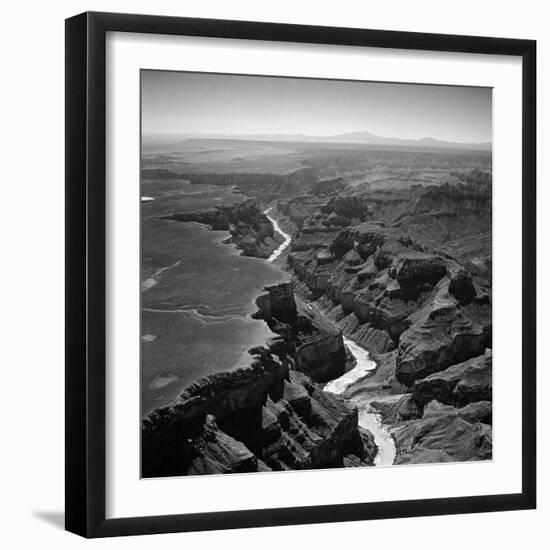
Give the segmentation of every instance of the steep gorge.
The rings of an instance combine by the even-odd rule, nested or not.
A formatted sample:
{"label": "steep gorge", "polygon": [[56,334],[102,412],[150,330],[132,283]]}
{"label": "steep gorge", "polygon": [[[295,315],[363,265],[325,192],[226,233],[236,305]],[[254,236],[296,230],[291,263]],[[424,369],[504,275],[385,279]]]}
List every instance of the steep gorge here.
{"label": "steep gorge", "polygon": [[[144,477],[372,465],[378,452],[373,434],[359,426],[359,415],[371,411],[371,405],[379,412],[395,440],[395,464],[489,459],[492,451],[491,374],[492,323],[490,257],[486,252],[486,214],[490,209],[490,197],[483,191],[473,192],[468,181],[449,195],[436,189],[415,190],[408,199],[397,193],[371,193],[365,196],[335,197],[307,194],[278,200],[272,219],[251,202],[233,209],[174,215],[173,220],[206,222],[214,228],[231,230],[232,241],[248,255],[270,258],[283,242],[270,221],[282,217],[296,228],[287,259],[293,282],[267,288],[258,298],[256,318],[268,324],[274,335],[266,345],[251,350],[251,367],[210,376],[187,388],[171,406],[152,412],[142,423]],[[328,383],[345,375],[352,366],[341,333],[372,353],[377,367],[347,384],[340,397],[321,388]],[[468,252],[473,238],[484,254],[472,258]],[[463,225],[462,216],[470,217],[470,231]]]}
{"label": "steep gorge", "polygon": [[[372,217],[367,202],[361,209],[357,200],[354,214],[363,219],[345,227],[335,227],[329,200],[325,205],[319,204],[303,219],[288,259],[297,292],[337,325],[345,335],[371,351],[378,365],[376,370],[353,382],[344,393],[356,403],[371,403],[381,414],[396,440],[397,452],[396,463],[427,462],[486,459],[492,454],[491,407],[492,394],[490,370],[475,369],[470,365],[487,364],[492,344],[492,298],[490,274],[421,241],[415,241],[400,223],[387,226],[385,222]],[[461,206],[475,213],[480,224],[491,204],[483,193],[474,193],[470,199],[468,189],[460,188],[455,192],[466,202]],[[424,198],[431,201],[442,195],[429,190]],[[430,233],[430,218],[423,229]],[[474,236],[479,226],[473,226],[471,231]],[[428,211],[433,213],[433,202]]]}
{"label": "steep gorge", "polygon": [[212,375],[188,387],[171,406],[151,413],[142,423],[142,461],[144,477],[281,470],[372,465],[376,452],[373,435],[358,426],[358,411],[343,398],[326,392],[316,383],[332,379],[343,373],[346,366],[346,355],[341,334],[326,327],[319,327],[298,313],[290,284],[266,288],[266,293],[258,298],[258,318],[267,322],[276,334],[265,346],[251,349],[251,367]]}

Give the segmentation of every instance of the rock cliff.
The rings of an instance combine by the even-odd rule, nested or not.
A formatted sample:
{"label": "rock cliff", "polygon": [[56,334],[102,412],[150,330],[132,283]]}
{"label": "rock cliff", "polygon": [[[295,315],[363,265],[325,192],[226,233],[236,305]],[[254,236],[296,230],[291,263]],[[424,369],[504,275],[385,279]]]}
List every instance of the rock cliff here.
{"label": "rock cliff", "polygon": [[259,471],[371,465],[377,450],[370,434],[358,428],[356,409],[348,405],[344,399],[325,392],[302,373],[288,369],[288,365],[271,358],[266,350],[251,367],[208,377],[188,388],[171,407],[155,411],[142,422],[142,475],[146,477],[222,473],[254,472]]}
{"label": "rock cliff", "polygon": [[398,452],[395,462],[397,464],[485,460],[490,459],[492,455],[492,427],[487,422],[488,412],[491,406],[485,402],[477,402],[458,409],[438,402],[434,400],[429,403],[420,419],[404,423],[392,431]]}
{"label": "rock cliff", "polygon": [[165,217],[167,219],[184,222],[196,222],[208,225],[215,230],[229,230],[230,236],[225,242],[233,243],[242,250],[242,255],[264,258],[268,258],[272,253],[282,242],[281,237],[274,232],[272,224],[254,202],[248,200],[229,206],[222,206],[204,211],[175,213]]}
{"label": "rock cliff", "polygon": [[291,286],[283,284],[266,288],[266,293],[259,297],[257,317],[265,320],[277,335],[266,346],[251,349],[252,359],[249,367],[212,375],[187,387],[170,407],[155,411],[142,421],[142,473],[144,477],[261,471],[372,465],[377,450],[372,435],[358,426],[358,412],[344,398],[325,392],[314,381],[327,381],[343,373],[347,363],[341,333],[329,323],[317,327],[311,320],[298,313]]}
{"label": "rock cliff", "polygon": [[343,230],[333,239],[328,249],[333,253],[320,255],[315,246],[310,250],[289,253],[288,261],[298,280],[303,283],[310,299],[317,300],[325,312],[344,330],[365,346],[369,341],[371,350],[381,353],[399,346],[398,371],[400,379],[410,384],[429,373],[430,369],[440,370],[454,363],[480,354],[491,342],[491,320],[490,289],[477,286],[468,270],[451,258],[426,251],[396,230],[385,228],[382,224],[364,223],[357,226]]}
{"label": "rock cliff", "polygon": [[290,284],[284,283],[279,285],[265,288],[267,293],[260,296],[257,300],[258,311],[255,316],[265,320],[273,331],[281,337],[273,342],[272,352],[290,361],[294,369],[304,373],[317,382],[324,383],[340,376],[345,372],[346,364],[346,353],[341,332],[336,325],[328,320],[318,319],[314,320],[306,315],[299,314],[297,309],[293,290]]}
{"label": "rock cliff", "polygon": [[397,450],[396,464],[477,460],[491,459],[492,447],[492,350],[486,350],[484,354],[464,362],[460,363],[416,381],[410,393],[389,395],[373,401],[372,405],[382,416],[385,423],[391,426]]}
{"label": "rock cliff", "polygon": [[428,376],[415,382],[413,387],[412,398],[416,405],[422,410],[427,404],[434,399],[442,403],[458,407],[462,407],[472,402],[479,401],[492,401],[492,352],[488,349],[484,354],[464,362],[452,366],[444,370]]}
{"label": "rock cliff", "polygon": [[[490,209],[490,194],[485,186],[476,190],[473,181],[453,189],[431,189],[419,192],[413,216],[406,200],[388,201],[383,197],[371,208],[366,201],[351,201],[347,214],[357,223],[338,229],[335,224],[327,228],[327,216],[335,213],[335,206],[321,206],[303,221],[298,234],[300,244],[289,253],[288,262],[295,279],[295,286],[301,296],[323,312],[343,333],[368,349],[379,364],[375,373],[352,384],[345,393],[356,401],[370,403],[380,411],[394,436],[398,453],[396,463],[427,462],[486,459],[491,457],[492,343],[492,297],[490,276],[470,262],[456,260],[441,247],[432,247],[438,238],[415,240],[411,235],[422,236],[431,232],[443,214],[434,211],[435,205],[445,200],[448,207],[467,217],[477,216],[472,232],[479,230],[483,213]],[[467,229],[454,220],[451,224],[458,234],[465,234]],[[405,231],[405,220],[409,220],[416,231]],[[383,214],[381,221],[371,219],[374,213]],[[401,207],[400,222],[394,222]],[[316,234],[315,239],[303,235]]]}

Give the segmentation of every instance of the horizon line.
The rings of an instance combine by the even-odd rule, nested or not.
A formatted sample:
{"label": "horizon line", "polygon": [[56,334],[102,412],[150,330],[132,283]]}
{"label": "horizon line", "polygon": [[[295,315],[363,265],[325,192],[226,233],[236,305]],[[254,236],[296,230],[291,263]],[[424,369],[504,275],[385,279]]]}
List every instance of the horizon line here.
{"label": "horizon line", "polygon": [[[191,132],[142,132],[142,137],[165,136],[196,137],[216,139],[221,138],[237,139],[242,138],[253,138],[257,139],[261,137],[302,137],[312,139],[320,139],[341,138],[353,134],[370,134],[373,138],[384,139],[394,139],[404,141],[420,141],[431,140],[446,143],[457,143],[463,145],[492,145],[493,141],[458,141],[439,138],[435,138],[432,136],[424,136],[420,138],[415,138],[391,136],[384,136],[372,133],[367,130],[349,130],[351,131],[334,134],[322,134],[288,133],[282,133],[280,132],[272,134],[227,134],[220,132],[197,133]],[[368,145],[368,143],[363,144]]]}
{"label": "horizon line", "polygon": [[[200,133],[186,132],[152,132],[142,133],[142,137],[172,136],[184,138],[223,139],[249,140],[252,139],[285,137],[284,138],[300,137],[312,140],[319,139],[344,138],[350,135],[368,134],[374,138],[392,140],[419,142],[429,140],[442,143],[465,145],[492,145],[493,141],[457,141],[444,139],[431,136],[424,136],[420,138],[415,138],[391,136],[384,136],[373,133],[367,130],[356,130],[333,134],[326,134],[322,135],[318,134],[296,133],[235,134],[231,133],[226,134],[221,132]],[[369,145],[385,145],[380,143],[356,142],[349,142],[351,143]]]}

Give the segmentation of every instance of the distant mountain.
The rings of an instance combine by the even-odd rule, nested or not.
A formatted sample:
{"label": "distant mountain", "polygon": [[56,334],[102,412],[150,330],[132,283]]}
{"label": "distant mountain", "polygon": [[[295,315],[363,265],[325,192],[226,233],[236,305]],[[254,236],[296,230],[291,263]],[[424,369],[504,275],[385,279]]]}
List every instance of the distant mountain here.
{"label": "distant mountain", "polygon": [[[485,151],[492,151],[492,142],[468,143],[440,140],[430,137],[426,137],[418,139],[409,139],[379,136],[367,131],[355,131],[329,136],[315,136],[303,134],[206,134],[198,135],[182,134],[174,137],[185,139],[219,139],[232,140],[290,142],[315,143],[362,144],[429,148],[462,149]],[[168,136],[146,136],[153,139]]]}
{"label": "distant mountain", "polygon": [[483,150],[490,151],[492,146],[491,142],[471,143],[454,142],[436,139],[431,137],[426,137],[418,139],[408,139],[378,136],[367,131],[362,132],[352,132],[338,135],[328,139],[335,142],[348,143],[360,143],[382,145],[387,145],[410,146],[421,147],[463,149]]}

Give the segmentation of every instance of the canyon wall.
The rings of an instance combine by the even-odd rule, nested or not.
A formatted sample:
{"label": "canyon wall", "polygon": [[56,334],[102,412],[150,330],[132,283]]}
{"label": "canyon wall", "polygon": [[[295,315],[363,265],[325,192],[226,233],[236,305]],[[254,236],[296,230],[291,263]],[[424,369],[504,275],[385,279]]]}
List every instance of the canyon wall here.
{"label": "canyon wall", "polygon": [[372,465],[376,450],[372,435],[358,426],[357,410],[340,397],[323,391],[315,382],[334,378],[344,372],[346,355],[340,332],[327,326],[319,327],[298,313],[290,283],[266,288],[257,301],[258,307],[257,317],[265,320],[276,334],[265,346],[251,349],[251,366],[209,376],[186,388],[170,407],[154,411],[142,421],[142,476],[147,477],[223,473]]}
{"label": "canyon wall", "polygon": [[[490,195],[484,187],[477,189],[463,185],[452,189],[431,189],[419,191],[414,209],[402,198],[397,202],[395,193],[387,193],[390,200],[370,201],[350,201],[346,213],[358,223],[338,228],[327,218],[336,212],[335,201],[330,200],[324,205],[318,203],[301,223],[294,246],[288,258],[297,292],[317,307],[350,338],[369,350],[378,363],[376,373],[352,384],[345,394],[356,399],[376,395],[372,405],[380,412],[395,439],[398,464],[474,460],[484,460],[492,456],[492,298],[490,264],[457,259],[447,252],[453,248],[440,241],[437,247],[429,246],[437,241],[438,224],[443,223],[461,238],[475,239],[485,224],[484,216],[490,209]],[[463,223],[464,219],[473,221],[469,237]],[[374,213],[384,214],[380,220],[373,219]],[[289,213],[298,206],[286,206]]]}
{"label": "canyon wall", "polygon": [[268,258],[278,247],[282,241],[280,236],[276,234],[270,221],[254,202],[249,200],[229,206],[220,206],[209,210],[175,213],[163,218],[181,222],[196,222],[208,225],[214,230],[224,230],[229,232],[230,236],[225,242],[234,244],[242,251],[242,255],[263,258]]}

